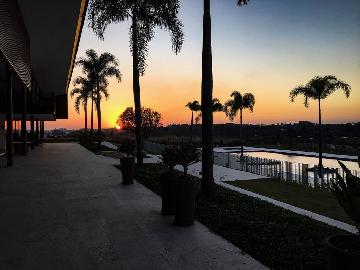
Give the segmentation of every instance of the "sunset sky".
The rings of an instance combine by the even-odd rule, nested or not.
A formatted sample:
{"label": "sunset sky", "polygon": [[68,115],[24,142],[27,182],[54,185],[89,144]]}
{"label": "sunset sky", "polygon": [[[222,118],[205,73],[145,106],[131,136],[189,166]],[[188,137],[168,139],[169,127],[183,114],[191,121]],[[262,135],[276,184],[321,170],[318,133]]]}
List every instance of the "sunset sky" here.
{"label": "sunset sky", "polygon": [[[353,90],[348,101],[340,91],[323,102],[324,123],[360,122],[360,0],[301,0],[252,0],[248,6],[238,8],[235,0],[212,0],[213,41],[214,96],[224,102],[233,90],[244,92],[252,92],[256,98],[254,113],[245,112],[245,123],[266,123],[297,122],[301,120],[316,121],[316,105],[312,102],[309,109],[305,109],[301,97],[294,103],[290,103],[289,92],[295,86],[305,83],[315,75],[334,75],[350,84]],[[181,0],[180,17],[184,25],[185,39],[183,49],[179,55],[172,53],[169,33],[158,30],[150,46],[148,65],[145,76],[141,78],[141,91],[142,105],[155,109],[162,114],[164,124],[189,122],[191,114],[185,107],[186,102],[196,99],[200,101],[202,32],[202,0]],[[104,127],[114,127],[118,115],[128,106],[133,106],[132,83],[132,60],[129,48],[129,23],[113,24],[107,29],[104,42],[98,39],[85,23],[77,57],[83,56],[86,49],[93,48],[99,53],[108,52],[115,54],[119,61],[123,79],[121,83],[112,80],[109,87],[110,99],[102,104]],[[69,119],[46,124],[48,128],[83,128],[83,112],[79,115],[73,110],[73,101],[69,98]],[[214,123],[230,122],[223,113],[215,113]],[[73,76],[80,75],[81,71],[76,67]]]}

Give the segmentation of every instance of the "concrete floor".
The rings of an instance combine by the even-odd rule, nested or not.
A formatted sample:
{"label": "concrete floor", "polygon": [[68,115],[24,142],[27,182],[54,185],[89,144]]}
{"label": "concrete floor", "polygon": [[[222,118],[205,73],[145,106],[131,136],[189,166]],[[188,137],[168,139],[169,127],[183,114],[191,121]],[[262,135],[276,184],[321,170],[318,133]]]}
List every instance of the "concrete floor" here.
{"label": "concrete floor", "polygon": [[94,155],[77,144],[68,144],[45,144],[30,152],[28,157],[16,156],[14,168],[0,167],[0,269],[148,269],[264,269],[265,267],[220,237],[212,233],[205,227],[198,223],[188,228],[173,227],[171,217],[162,217],[159,212],[161,202],[160,198],[138,183],[131,186],[121,186],[121,173],[113,167],[114,159]]}

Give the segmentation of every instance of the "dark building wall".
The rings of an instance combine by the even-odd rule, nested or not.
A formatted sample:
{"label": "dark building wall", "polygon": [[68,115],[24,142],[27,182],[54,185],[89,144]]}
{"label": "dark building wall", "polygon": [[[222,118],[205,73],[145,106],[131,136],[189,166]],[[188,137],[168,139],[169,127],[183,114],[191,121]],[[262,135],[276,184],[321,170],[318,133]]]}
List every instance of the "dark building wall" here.
{"label": "dark building wall", "polygon": [[30,44],[28,35],[16,0],[0,0],[0,55],[11,67],[18,77],[28,89],[31,89],[31,79],[30,56]]}

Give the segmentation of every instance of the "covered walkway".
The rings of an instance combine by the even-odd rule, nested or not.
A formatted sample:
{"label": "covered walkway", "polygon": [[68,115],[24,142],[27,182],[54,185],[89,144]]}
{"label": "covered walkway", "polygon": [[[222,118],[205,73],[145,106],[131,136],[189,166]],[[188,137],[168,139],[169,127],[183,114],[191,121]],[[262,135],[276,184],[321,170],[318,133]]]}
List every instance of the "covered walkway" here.
{"label": "covered walkway", "polygon": [[31,153],[32,159],[17,155],[15,166],[10,168],[0,167],[0,269],[182,269],[261,269],[266,268],[245,254],[231,244],[211,232],[205,227],[198,223],[194,227],[180,228],[171,225],[172,217],[162,217],[159,213],[161,199],[138,183],[131,186],[121,186],[121,173],[113,167],[114,160],[101,156],[97,156],[77,144],[44,144]]}

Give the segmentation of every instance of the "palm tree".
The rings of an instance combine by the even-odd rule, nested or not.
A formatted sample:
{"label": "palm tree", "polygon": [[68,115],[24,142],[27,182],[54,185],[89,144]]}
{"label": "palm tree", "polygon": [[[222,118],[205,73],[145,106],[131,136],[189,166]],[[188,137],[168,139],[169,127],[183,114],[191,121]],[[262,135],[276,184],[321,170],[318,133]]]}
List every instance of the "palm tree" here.
{"label": "palm tree", "polygon": [[331,75],[328,75],[323,77],[317,76],[313,78],[305,85],[301,85],[291,90],[290,95],[291,101],[294,102],[295,98],[300,95],[304,95],[304,104],[307,109],[309,106],[309,99],[317,100],[318,104],[318,147],[319,155],[318,174],[323,182],[323,176],[322,153],[322,131],[321,100],[326,98],[339,89],[343,90],[343,91],[347,99],[350,95],[351,89],[350,85],[342,81]]}
{"label": "palm tree", "polygon": [[183,43],[183,39],[182,24],[178,18],[178,13],[180,5],[178,0],[149,1],[139,0],[90,0],[89,16],[89,25],[100,39],[104,39],[104,32],[109,24],[131,20],[130,35],[130,47],[133,58],[133,86],[135,110],[135,117],[136,125],[135,130],[137,146],[137,162],[140,166],[143,162],[142,144],[141,117],[140,80],[140,76],[144,75],[146,64],[146,60],[148,53],[148,45],[154,36],[154,31],[155,27],[159,27],[168,30],[171,34],[173,49],[177,54],[180,50]]}
{"label": "palm tree", "polygon": [[[203,32],[202,70],[202,76],[201,97],[203,121],[202,128],[202,191],[204,195],[212,195],[214,190],[213,167],[213,127],[212,100],[213,84],[212,61],[211,34],[211,0],[204,0]],[[236,0],[239,7],[247,4],[250,0]]]}
{"label": "palm tree", "polygon": [[[213,114],[215,112],[223,112],[223,108],[224,108],[219,99],[217,98],[213,98],[212,101],[212,110]],[[202,116],[202,112],[200,112],[195,119],[196,124],[197,123],[201,120]],[[201,108],[201,105],[200,106]]]}
{"label": "palm tree", "polygon": [[231,121],[233,121],[239,111],[240,118],[239,133],[240,142],[241,146],[241,157],[243,157],[243,138],[242,134],[243,118],[243,110],[245,109],[249,109],[252,113],[254,108],[255,102],[255,98],[253,94],[251,93],[246,93],[243,95],[239,92],[238,91],[234,91],[231,95],[232,99],[228,100],[225,104],[224,106],[224,110],[227,117],[229,117]]}
{"label": "palm tree", "polygon": [[192,101],[194,102],[188,102],[185,107],[188,107],[191,111],[191,127],[190,138],[190,142],[192,142],[193,134],[194,115],[194,112],[197,112],[201,110],[201,106],[199,102],[196,100]]}
{"label": "palm tree", "polygon": [[75,88],[70,92],[70,96],[72,97],[76,96],[75,101],[75,110],[79,115],[80,111],[80,105],[84,106],[83,107],[84,112],[85,116],[85,138],[87,135],[87,111],[88,99],[91,98],[91,102],[92,102],[92,98],[93,86],[91,81],[81,76],[79,76],[74,79],[73,84]]}
{"label": "palm tree", "polygon": [[224,106],[223,106],[218,98],[213,98],[212,101],[212,112],[223,112]]}
{"label": "palm tree", "polygon": [[101,102],[103,95],[107,100],[108,96],[107,88],[109,84],[108,79],[110,77],[115,77],[120,83],[121,79],[121,73],[118,67],[118,61],[115,56],[110,53],[104,52],[100,56],[92,49],[86,51],[86,58],[80,58],[76,61],[76,65],[80,65],[83,71],[91,82],[93,89],[92,97],[96,106],[98,125],[97,138],[98,148],[102,147],[101,146]]}

